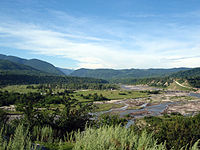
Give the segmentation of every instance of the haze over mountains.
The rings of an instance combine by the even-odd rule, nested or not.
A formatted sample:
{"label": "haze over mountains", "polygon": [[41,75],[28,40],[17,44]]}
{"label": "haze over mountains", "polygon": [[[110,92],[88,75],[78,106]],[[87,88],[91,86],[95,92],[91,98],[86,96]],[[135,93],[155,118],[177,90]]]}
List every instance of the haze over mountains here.
{"label": "haze over mountains", "polygon": [[60,75],[65,75],[81,77],[89,77],[103,79],[110,80],[108,79],[127,78],[142,78],[161,77],[168,76],[170,75],[175,77],[179,76],[180,77],[185,76],[183,77],[192,76],[198,76],[200,73],[200,68],[182,68],[160,69],[123,69],[119,70],[111,69],[87,69],[83,68],[75,70],[69,69],[65,69],[56,67],[48,62],[36,59],[30,59],[30,60],[14,56],[8,56],[0,54],[0,71],[8,71],[12,73],[20,73],[33,74]]}

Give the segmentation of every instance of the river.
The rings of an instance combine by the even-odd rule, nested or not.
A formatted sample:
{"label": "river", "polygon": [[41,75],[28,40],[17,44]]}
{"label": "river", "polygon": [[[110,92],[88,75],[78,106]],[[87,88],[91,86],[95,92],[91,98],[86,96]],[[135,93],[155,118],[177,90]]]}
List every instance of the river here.
{"label": "river", "polygon": [[189,96],[191,96],[195,97],[200,98],[200,94],[198,93],[189,93]]}

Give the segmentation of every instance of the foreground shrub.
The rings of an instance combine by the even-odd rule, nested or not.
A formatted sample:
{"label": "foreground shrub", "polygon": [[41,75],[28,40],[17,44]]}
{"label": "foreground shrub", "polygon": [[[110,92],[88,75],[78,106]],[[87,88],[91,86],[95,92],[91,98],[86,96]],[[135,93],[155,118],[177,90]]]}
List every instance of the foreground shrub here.
{"label": "foreground shrub", "polygon": [[[28,131],[23,125],[19,125],[16,129],[14,134],[9,137],[5,137],[5,132],[2,127],[0,134],[0,150],[47,150],[71,150],[72,148],[75,150],[167,150],[164,143],[158,144],[157,141],[152,136],[152,134],[148,134],[144,130],[141,135],[135,134],[133,130],[118,126],[112,127],[114,126],[106,126],[98,128],[99,129],[88,128],[87,127],[85,131],[81,132],[74,133],[75,141],[69,140],[62,141],[61,139],[57,139],[57,137],[53,138],[52,135],[52,129],[48,127],[41,128],[35,129],[35,135],[39,141],[31,140],[31,135]],[[198,146],[199,142],[198,140],[190,150],[199,150]],[[180,150],[189,150],[189,146],[187,145]],[[170,150],[178,150],[172,146],[171,146]]]}
{"label": "foreground shrub", "polygon": [[28,131],[29,130],[24,130],[22,125],[19,125],[16,129],[14,135],[12,136],[8,139],[4,136],[3,132],[3,128],[1,129],[0,138],[0,149],[3,150],[25,150],[23,149],[29,150],[34,149],[32,145]]}
{"label": "foreground shrub", "polygon": [[94,123],[94,127],[98,127],[97,128],[101,126],[119,126],[117,125],[125,126],[127,124],[128,120],[124,118],[120,118],[119,115],[114,115],[102,114],[104,115],[100,115],[96,121]]}
{"label": "foreground shrub", "polygon": [[114,127],[110,126],[105,126],[97,129],[87,128],[84,132],[80,133],[80,132],[76,134],[76,142],[74,146],[74,150],[165,150],[165,144],[157,144],[157,141],[153,138],[151,134],[149,135],[144,131],[140,136],[136,134],[131,130],[123,127],[117,126]]}
{"label": "foreground shrub", "polygon": [[192,147],[196,141],[200,140],[200,114],[197,115],[192,117],[185,117],[178,114],[179,115],[173,115],[161,117],[145,117],[144,120],[146,123],[146,125],[139,123],[138,124],[143,132],[144,128],[148,133],[154,133],[154,137],[159,140],[157,141],[160,143],[166,142],[166,146],[169,150],[173,145],[174,149],[178,150],[187,145],[188,147]]}

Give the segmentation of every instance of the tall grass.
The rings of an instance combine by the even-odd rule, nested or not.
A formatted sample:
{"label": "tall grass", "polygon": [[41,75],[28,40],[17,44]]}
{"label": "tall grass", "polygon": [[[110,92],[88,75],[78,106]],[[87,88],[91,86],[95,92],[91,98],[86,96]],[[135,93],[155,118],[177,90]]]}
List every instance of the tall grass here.
{"label": "tall grass", "polygon": [[[166,150],[165,143],[158,144],[156,139],[155,141],[152,134],[147,134],[146,130],[140,135],[136,134],[130,129],[125,128],[120,126],[105,126],[97,129],[91,128],[86,128],[86,130],[82,132],[72,133],[75,138],[74,148],[73,146],[73,142],[69,144],[69,140],[64,142],[61,140],[56,143],[54,143],[55,140],[52,135],[53,130],[49,127],[40,128],[35,126],[33,134],[37,137],[38,142],[43,144],[51,150],[68,150],[73,148],[73,150]],[[25,129],[23,125],[19,125],[16,129],[14,134],[8,139],[4,136],[5,134],[3,128],[0,131],[0,150],[38,150],[42,147],[38,147],[35,141],[31,141],[31,137],[33,138],[28,131],[28,129]],[[199,141],[197,141],[193,147],[189,148],[186,146],[180,150],[199,150]],[[68,138],[72,135],[71,133]]]}
{"label": "tall grass", "polygon": [[[76,139],[73,150],[167,150],[165,144],[165,143],[158,144],[156,139],[154,139],[152,134],[147,134],[146,130],[140,135],[136,134],[131,130],[123,127],[117,126],[114,127],[110,126],[105,126],[97,129],[90,128],[86,128],[86,130],[85,131],[81,133],[81,132],[76,133],[75,137]],[[187,146],[182,148],[181,150],[199,150],[199,141],[198,141],[192,146],[194,147],[188,148]],[[175,150],[172,145],[171,150]]]}
{"label": "tall grass", "polygon": [[113,127],[108,126],[104,127],[101,127],[97,129],[87,128],[84,132],[80,133],[80,132],[76,134],[76,142],[74,146],[74,150],[165,150],[165,144],[157,144],[157,141],[153,139],[152,135],[146,135],[148,134],[144,131],[140,136],[136,134],[131,130],[123,127],[117,126]]}
{"label": "tall grass", "polygon": [[32,150],[34,149],[34,145],[33,147],[32,144],[29,133],[28,134],[28,129],[23,129],[23,125],[19,125],[16,129],[14,135],[9,138],[9,140],[7,140],[3,133],[3,129],[1,129],[0,138],[1,143],[0,148],[2,150]]}
{"label": "tall grass", "polygon": [[53,130],[52,128],[47,126],[42,128],[37,126],[35,126],[33,130],[32,136],[38,141],[44,142],[48,142],[47,141],[52,143],[54,139],[53,136]]}

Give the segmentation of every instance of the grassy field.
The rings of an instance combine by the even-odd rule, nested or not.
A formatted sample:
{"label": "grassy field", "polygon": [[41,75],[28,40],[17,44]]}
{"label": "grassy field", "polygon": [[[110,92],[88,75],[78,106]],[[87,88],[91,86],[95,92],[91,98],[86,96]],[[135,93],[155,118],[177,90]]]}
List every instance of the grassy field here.
{"label": "grassy field", "polygon": [[[144,97],[148,97],[147,93],[143,93],[138,91],[129,91],[113,90],[87,90],[83,91],[79,90],[78,91],[74,91],[76,92],[72,94],[74,98],[75,98],[81,101],[90,101],[90,99],[84,99],[84,98],[79,95],[81,95],[88,96],[86,95],[97,93],[99,95],[101,94],[108,99],[112,100],[123,99],[137,98]],[[36,89],[31,89],[27,88],[27,85],[13,85],[11,86],[7,86],[0,89],[1,91],[16,92],[23,93],[36,92],[40,92],[40,90]],[[53,89],[54,94],[55,93],[59,92],[63,92],[65,90],[63,89]],[[35,86],[34,84],[33,86]]]}
{"label": "grassy field", "polygon": [[27,85],[13,85],[11,86],[7,86],[0,89],[2,91],[15,92],[22,93],[37,92],[39,91],[36,89],[29,89],[28,90]]}
{"label": "grassy field", "polygon": [[[130,91],[112,90],[79,90],[72,93],[71,92],[70,97],[76,99],[80,102],[94,102],[94,100],[92,96],[85,98],[89,95],[94,95],[95,93],[99,96],[101,95],[107,100],[122,100],[127,99],[142,98],[150,96],[146,93],[138,91]],[[8,86],[1,89],[1,91],[6,91],[6,90],[10,92],[29,93],[30,92],[41,92],[41,91],[37,89],[33,89],[27,88],[27,85],[15,85],[11,86]],[[98,108],[97,107],[94,111],[96,112],[109,110],[113,108],[119,108],[124,106],[124,104],[115,104],[111,103],[113,104],[95,104]],[[61,109],[65,106],[61,104],[51,104],[50,103],[49,108],[54,108],[54,109],[58,108]],[[64,91],[64,89],[53,89],[53,93]],[[35,86],[37,85],[32,85]]]}
{"label": "grassy field", "polygon": [[[31,85],[12,85],[1,88],[0,89],[2,91],[14,92],[23,93],[28,93],[32,92],[33,93],[37,92],[41,92],[44,90],[39,89],[41,90],[37,89],[27,88],[28,86],[32,86],[36,87],[38,85],[33,85],[35,84]],[[62,92],[66,89],[54,89],[53,92],[55,93]],[[48,89],[47,90],[48,92]]]}

